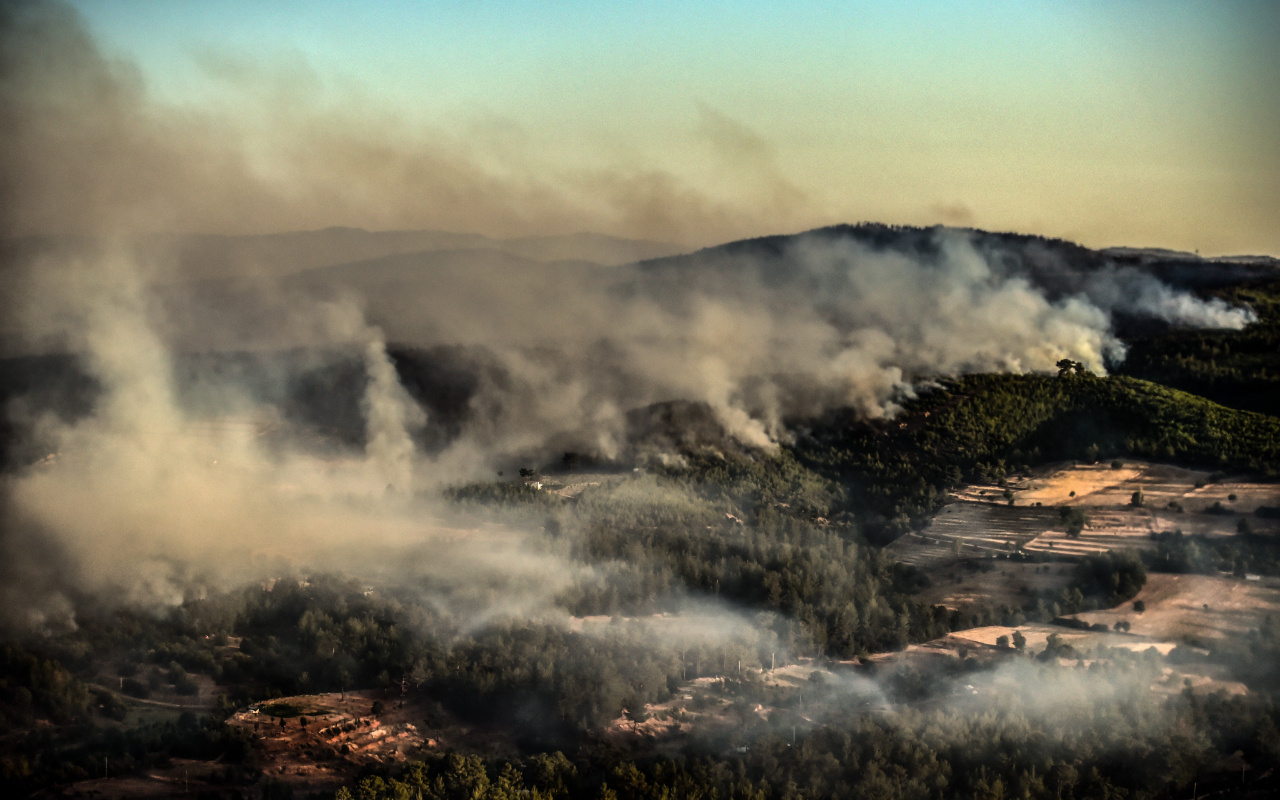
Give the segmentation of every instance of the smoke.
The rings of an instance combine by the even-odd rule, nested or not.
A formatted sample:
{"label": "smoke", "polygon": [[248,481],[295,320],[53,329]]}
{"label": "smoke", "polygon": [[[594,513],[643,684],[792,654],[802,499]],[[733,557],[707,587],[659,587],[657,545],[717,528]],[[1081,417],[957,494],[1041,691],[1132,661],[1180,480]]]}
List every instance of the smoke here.
{"label": "smoke", "polygon": [[[1244,324],[1245,313],[1198,299],[1145,276],[1118,270],[1070,273],[1078,284],[1065,291],[1030,273],[1017,273],[982,251],[964,233],[940,232],[932,255],[877,249],[846,237],[812,235],[788,240],[773,250],[745,247],[610,269],[548,263],[519,273],[507,262],[422,265],[418,255],[296,275],[277,283],[257,282],[211,309],[206,282],[155,284],[160,268],[136,258],[128,245],[43,261],[22,290],[21,323],[29,338],[78,352],[103,391],[91,416],[69,423],[50,414],[26,422],[54,456],[13,479],[10,498],[15,524],[43,532],[65,555],[69,583],[145,603],[176,603],[190,583],[257,579],[288,568],[377,570],[397,563],[477,620],[515,608],[544,609],[582,567],[548,551],[538,535],[520,531],[458,534],[468,527],[421,499],[426,488],[475,479],[512,463],[572,450],[607,458],[640,459],[636,411],[665,400],[705,403],[716,424],[744,446],[768,448],[787,436],[788,421],[850,406],[869,418],[891,415],[922,381],[965,372],[1050,370],[1064,357],[1099,371],[1124,352],[1110,325],[1116,312],[1205,324]],[[176,378],[177,355],[231,345],[252,350],[287,346],[336,351],[360,365],[358,409],[363,454],[312,447],[254,378],[211,372]],[[386,337],[421,347],[452,347],[477,356],[462,369],[471,386],[449,431],[408,394],[387,352]],[[423,439],[438,442],[430,453],[416,447]]]}
{"label": "smoke", "polygon": [[[668,176],[647,171],[540,178],[444,134],[408,132],[398,120],[329,106],[311,92],[266,91],[255,113],[222,117],[152,103],[134,68],[101,55],[68,6],[26,1],[0,9],[0,234],[77,231],[98,237],[4,272],[12,315],[28,348],[76,352],[103,389],[93,413],[74,422],[29,410],[24,421],[51,456],[8,481],[9,549],[24,586],[74,586],[143,603],[174,603],[192,583],[255,580],[290,568],[376,570],[393,564],[472,616],[543,607],[579,568],[527,531],[459,519],[422,499],[424,488],[473,479],[516,461],[571,450],[620,459],[631,458],[633,413],[659,401],[703,402],[729,434],[747,446],[767,448],[786,438],[788,420],[849,406],[869,417],[891,416],[920,382],[963,372],[1047,370],[1064,357],[1098,370],[1124,352],[1111,320],[1122,313],[1193,325],[1240,327],[1249,313],[1202,300],[1136,270],[1013,269],[961,232],[937,232],[926,251],[891,250],[842,236],[816,235],[715,249],[691,256],[622,266],[530,259],[481,250],[416,252],[259,280],[177,268],[139,241],[150,231],[284,229],[335,222],[383,227],[403,224],[522,233],[590,229],[693,238],[759,228],[763,223],[740,210],[760,194],[769,213],[802,199],[781,177],[768,146],[724,116],[704,108],[703,133],[730,163],[755,165],[757,189],[731,206],[693,193]],[[313,447],[261,383],[286,382],[286,376],[175,375],[181,354],[285,349],[338,350],[362,364],[359,407],[363,454]],[[386,342],[421,348],[454,348],[470,357],[456,417],[424,412],[401,384]],[[65,606],[50,594],[45,605],[42,626]],[[308,87],[305,71],[289,85]]]}
{"label": "smoke", "polygon": [[687,256],[606,269],[562,264],[514,264],[471,255],[465,261],[422,253],[293,275],[288,282],[297,292],[348,289],[363,297],[370,315],[393,341],[419,347],[460,346],[485,355],[466,428],[453,446],[500,460],[503,455],[571,449],[622,458],[628,445],[628,413],[656,402],[687,399],[709,405],[724,428],[743,444],[767,448],[786,436],[786,421],[812,416],[832,407],[853,407],[867,417],[889,417],[918,384],[942,376],[987,371],[1028,372],[1053,370],[1058,359],[1070,358],[1101,374],[1125,352],[1112,327],[1117,315],[1159,319],[1182,325],[1240,328],[1252,318],[1250,312],[1199,298],[1132,269],[1081,269],[1060,263],[1055,271],[1011,267],[959,230],[931,233],[929,253],[876,248],[849,236],[811,234],[767,245],[749,242]]}
{"label": "smoke", "polygon": [[318,302],[307,310],[308,336],[323,334],[320,343],[343,347],[362,361],[367,378],[361,404],[368,435],[364,454],[308,448],[302,438],[269,436],[270,431],[288,427],[278,409],[256,401],[252,387],[204,375],[203,390],[222,396],[210,405],[224,411],[214,416],[185,406],[175,383],[173,353],[153,324],[160,314],[135,262],[122,249],[95,258],[47,264],[29,297],[27,322],[35,332],[56,329],[103,388],[94,413],[71,423],[49,414],[29,422],[40,440],[49,444],[50,457],[10,478],[7,488],[8,611],[26,615],[25,623],[46,629],[70,607],[61,593],[69,590],[144,606],[176,605],[198,587],[223,588],[286,574],[333,570],[419,587],[465,624],[501,613],[539,613],[581,568],[539,544],[527,530],[451,513],[421,496],[412,433],[426,418],[401,387],[381,337],[351,302]]}
{"label": "smoke", "polygon": [[683,598],[670,611],[645,617],[606,617],[571,620],[573,627],[590,636],[626,639],[709,658],[717,656],[715,663],[705,663],[705,674],[728,674],[743,669],[757,670],[770,663],[770,655],[775,656],[779,664],[789,662],[794,656],[776,632],[787,623],[774,612],[762,612],[752,616],[723,603],[703,599]]}
{"label": "smoke", "polygon": [[1154,277],[1131,268],[1108,270],[1089,279],[1084,289],[1091,302],[1105,309],[1158,319],[1172,324],[1197,328],[1239,329],[1257,320],[1256,314],[1250,309],[1234,307],[1217,298],[1202,299],[1184,291],[1178,291]]}
{"label": "smoke", "polygon": [[[515,121],[501,120],[502,136],[490,135],[494,122],[447,130],[414,122],[361,89],[323,80],[305,61],[255,59],[234,53],[204,51],[195,58],[216,99],[200,105],[170,106],[153,99],[136,66],[102,53],[72,7],[55,0],[18,0],[0,8],[0,194],[2,235],[156,231],[271,232],[351,224],[372,229],[480,230],[500,236],[596,231],[634,237],[701,242],[746,235],[768,221],[790,220],[802,210],[773,180],[737,179],[742,167],[732,159],[718,166],[723,190],[702,191],[663,169],[631,159],[553,169],[525,152],[524,133]],[[734,124],[718,117],[718,129]]]}

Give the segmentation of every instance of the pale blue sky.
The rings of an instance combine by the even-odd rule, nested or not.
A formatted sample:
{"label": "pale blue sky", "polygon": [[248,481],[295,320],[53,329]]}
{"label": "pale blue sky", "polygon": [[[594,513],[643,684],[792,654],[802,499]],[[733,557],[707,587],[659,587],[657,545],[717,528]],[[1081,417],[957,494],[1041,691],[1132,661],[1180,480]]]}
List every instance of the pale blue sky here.
{"label": "pale blue sky", "polygon": [[[1279,249],[1274,128],[1277,116],[1277,3],[1077,2],[717,3],[283,2],[76,0],[103,52],[136,63],[155,102],[253,118],[284,95],[319,109],[357,108],[360,114],[387,115],[404,131],[423,127],[476,145],[492,171],[663,173],[724,206],[736,195],[760,206],[787,199],[781,228],[860,218],[909,223],[955,222],[1076,237],[1091,244],[1147,243],[1220,250]],[[710,239],[739,230],[727,223],[704,234]],[[768,228],[768,217],[743,224]]]}

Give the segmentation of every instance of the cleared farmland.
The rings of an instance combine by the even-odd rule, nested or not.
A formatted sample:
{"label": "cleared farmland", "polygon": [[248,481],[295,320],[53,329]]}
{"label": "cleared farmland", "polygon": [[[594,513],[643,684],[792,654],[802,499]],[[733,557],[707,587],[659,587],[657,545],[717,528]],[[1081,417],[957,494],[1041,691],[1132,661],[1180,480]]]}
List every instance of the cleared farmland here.
{"label": "cleared farmland", "polygon": [[1208,641],[1245,633],[1259,627],[1266,616],[1280,611],[1280,580],[1272,578],[1246,579],[1223,576],[1151,574],[1145,586],[1133,600],[1116,608],[1079,614],[1081,620],[1113,626],[1118,621],[1127,621],[1133,634],[1162,640],[1179,641]]}
{"label": "cleared farmland", "polygon": [[[1111,464],[1054,465],[1008,481],[1004,486],[974,485],[958,489],[926,529],[907,533],[886,547],[886,552],[897,560],[930,570],[965,559],[1001,557],[1020,550],[1041,555],[1071,557],[1126,547],[1153,548],[1152,534],[1175,530],[1209,536],[1235,536],[1242,518],[1255,532],[1280,536],[1280,522],[1258,509],[1280,506],[1280,485],[1145,462],[1129,462],[1115,466]],[[1061,507],[1080,507],[1089,520],[1078,536],[1068,536],[1059,515]],[[1141,493],[1141,505],[1134,503],[1136,493]]]}

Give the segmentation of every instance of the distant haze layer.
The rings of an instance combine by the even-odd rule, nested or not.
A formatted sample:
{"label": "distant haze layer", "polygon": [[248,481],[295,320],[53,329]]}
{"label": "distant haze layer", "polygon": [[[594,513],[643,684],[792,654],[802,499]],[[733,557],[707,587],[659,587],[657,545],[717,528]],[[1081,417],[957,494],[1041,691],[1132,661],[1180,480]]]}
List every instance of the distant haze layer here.
{"label": "distant haze layer", "polygon": [[481,3],[455,8],[403,2],[369,6],[324,2],[265,8],[249,4],[22,0],[0,9],[0,188],[6,234],[142,231],[245,233],[355,226],[373,230],[434,229],[508,237],[588,231],[695,246],[856,220],[973,226],[1065,237],[1091,245],[1158,245],[1217,253],[1280,253],[1280,150],[1274,143],[1280,124],[1280,11],[1275,3],[984,4],[953,1],[852,7],[739,5],[729,8],[579,3],[550,8]]}

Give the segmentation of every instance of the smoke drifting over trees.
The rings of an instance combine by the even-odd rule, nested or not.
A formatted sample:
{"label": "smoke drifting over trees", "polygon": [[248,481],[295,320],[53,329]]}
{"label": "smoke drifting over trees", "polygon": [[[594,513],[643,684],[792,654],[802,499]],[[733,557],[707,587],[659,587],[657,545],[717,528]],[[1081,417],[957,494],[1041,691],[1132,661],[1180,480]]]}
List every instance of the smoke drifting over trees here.
{"label": "smoke drifting over trees", "polygon": [[[78,355],[102,392],[91,416],[68,422],[27,409],[24,427],[58,458],[15,479],[14,511],[70,538],[62,542],[108,576],[180,542],[181,557],[219,565],[256,542],[284,552],[368,547],[369,533],[324,511],[322,524],[303,498],[376,497],[468,480],[527,457],[538,459],[569,450],[608,460],[628,456],[628,413],[670,399],[705,403],[739,443],[768,450],[790,436],[787,423],[848,406],[869,419],[891,415],[922,381],[968,372],[1053,370],[1064,357],[1100,374],[1125,351],[1112,326],[1114,315],[1240,328],[1251,313],[1168,286],[1149,274],[1105,265],[1090,271],[1058,263],[1048,279],[1030,259],[1020,251],[993,250],[966,232],[921,232],[926,251],[877,248],[838,228],[759,246],[742,245],[619,268],[532,262],[516,267],[483,251],[461,264],[433,263],[432,253],[415,254],[297,273],[277,282],[157,282],[157,267],[126,246],[42,255],[26,265],[17,295],[26,346],[55,344]],[[252,435],[282,421],[279,388],[291,378],[269,368],[250,375],[187,362],[179,381],[178,364],[186,353],[269,352],[301,347],[321,361],[340,357],[365,366],[345,391],[358,390],[364,457],[324,461],[297,439]],[[459,348],[463,406],[446,431],[404,390],[384,344],[386,334],[410,348]],[[435,442],[430,453],[414,448],[414,439]]]}
{"label": "smoke drifting over trees", "polygon": [[[1058,662],[1085,660],[1053,633],[1033,664],[1021,631],[970,659],[967,647],[935,674],[870,658],[975,626],[1044,623],[1134,598],[1152,565],[1275,572],[1275,548],[1242,520],[1239,539],[1201,551],[1200,541],[1164,534],[1155,562],[1130,552],[1085,558],[1054,587],[997,608],[950,608],[920,599],[932,578],[874,546],[911,529],[924,540],[931,517],[964,481],[1000,482],[1040,458],[1156,457],[1276,474],[1280,422],[1127,378],[1108,379],[1142,335],[1146,369],[1181,369],[1174,333],[1200,336],[1210,364],[1195,379],[1241,378],[1253,362],[1221,340],[1247,328],[1260,350],[1275,342],[1275,260],[1229,261],[1150,251],[1094,251],[1064,241],[970,229],[837,226],[686,251],[714,233],[786,225],[785,208],[746,213],[658,175],[529,176],[463,142],[283,92],[273,116],[238,120],[154,104],[133,67],[102,55],[72,11],[58,3],[22,2],[0,8],[0,635],[51,647],[52,656],[5,648],[0,659],[0,718],[19,705],[72,721],[116,707],[57,670],[77,656],[86,682],[97,645],[134,635],[130,653],[219,681],[221,713],[268,695],[415,684],[441,708],[479,725],[501,718],[540,746],[597,736],[625,711],[636,735],[649,708],[714,675],[735,731],[714,747],[768,763],[774,751],[802,765],[804,744],[785,750],[787,733],[846,730],[845,750],[932,739],[916,767],[939,795],[955,763],[955,786],[999,796],[985,770],[1004,755],[983,748],[1017,726],[1017,785],[1048,797],[1044,774],[1082,795],[1109,787],[1182,786],[1220,747],[1198,736],[1172,778],[1145,753],[1141,778],[1093,769],[1097,747],[1126,755],[1165,746],[1196,712],[1195,702],[1153,701],[1161,656],[1097,646],[1088,680]],[[704,131],[734,162],[767,164],[762,191],[784,206],[804,199],[777,169],[767,143],[706,107]],[[1275,624],[1202,658],[1241,671],[1250,691],[1274,691]],[[1239,745],[1274,759],[1274,708],[1222,700],[1222,709],[1247,709],[1262,741]],[[763,675],[811,657],[798,698]],[[425,220],[457,232],[339,228],[282,234],[329,222],[383,228]],[[226,751],[221,717],[202,741],[209,758]],[[946,713],[891,715],[916,702],[946,705]],[[1072,535],[1084,533],[1083,509],[1061,509]],[[583,227],[655,240],[565,233]],[[1267,407],[1271,389],[1257,381],[1254,404]],[[1011,539],[1001,558],[1031,559]],[[574,789],[607,798],[602,781]],[[251,237],[190,231],[273,231]],[[1022,740],[1061,726],[1033,748]],[[830,774],[825,787],[863,779]]]}
{"label": "smoke drifting over trees", "polygon": [[[744,446],[769,449],[790,437],[788,423],[847,406],[867,418],[889,417],[918,386],[941,376],[988,371],[1049,371],[1064,357],[1100,374],[1125,354],[1113,324],[1119,317],[1201,327],[1240,328],[1251,312],[1199,297],[1140,269],[1053,243],[949,230],[832,229],[619,266],[514,255],[489,246],[404,252],[400,242],[371,260],[315,266],[302,235],[264,260],[227,265],[183,238],[159,240],[148,231],[219,217],[228,207],[258,204],[264,217],[288,222],[284,199],[247,167],[254,157],[207,120],[152,110],[126,66],[104,59],[65,8],[21,3],[4,11],[4,232],[56,229],[92,233],[93,239],[14,239],[5,253],[7,348],[13,352],[71,352],[101,391],[91,413],[73,421],[17,401],[8,411],[27,440],[57,456],[10,479],[11,514],[65,550],[88,587],[143,585],[148,596],[172,595],[165,572],[175,568],[244,576],[244,552],[334,564],[404,540],[409,510],[386,511],[426,487],[463,482],[517,462],[569,450],[608,460],[632,458],[628,415],[653,403],[680,400],[707,404],[722,427]],[[294,361],[363,363],[356,385],[362,456],[318,456],[299,432],[281,424],[293,376],[264,354],[249,373],[189,360],[190,354],[292,352]],[[431,392],[455,394],[453,413],[428,413],[401,387],[386,341],[454,354],[452,374]],[[477,182],[474,194],[537,209],[549,206]],[[337,183],[317,195],[313,183],[292,175],[299,194],[334,203]],[[358,183],[339,196],[340,208],[364,201],[369,194]],[[421,196],[458,197],[456,180],[452,191],[422,191]]]}

